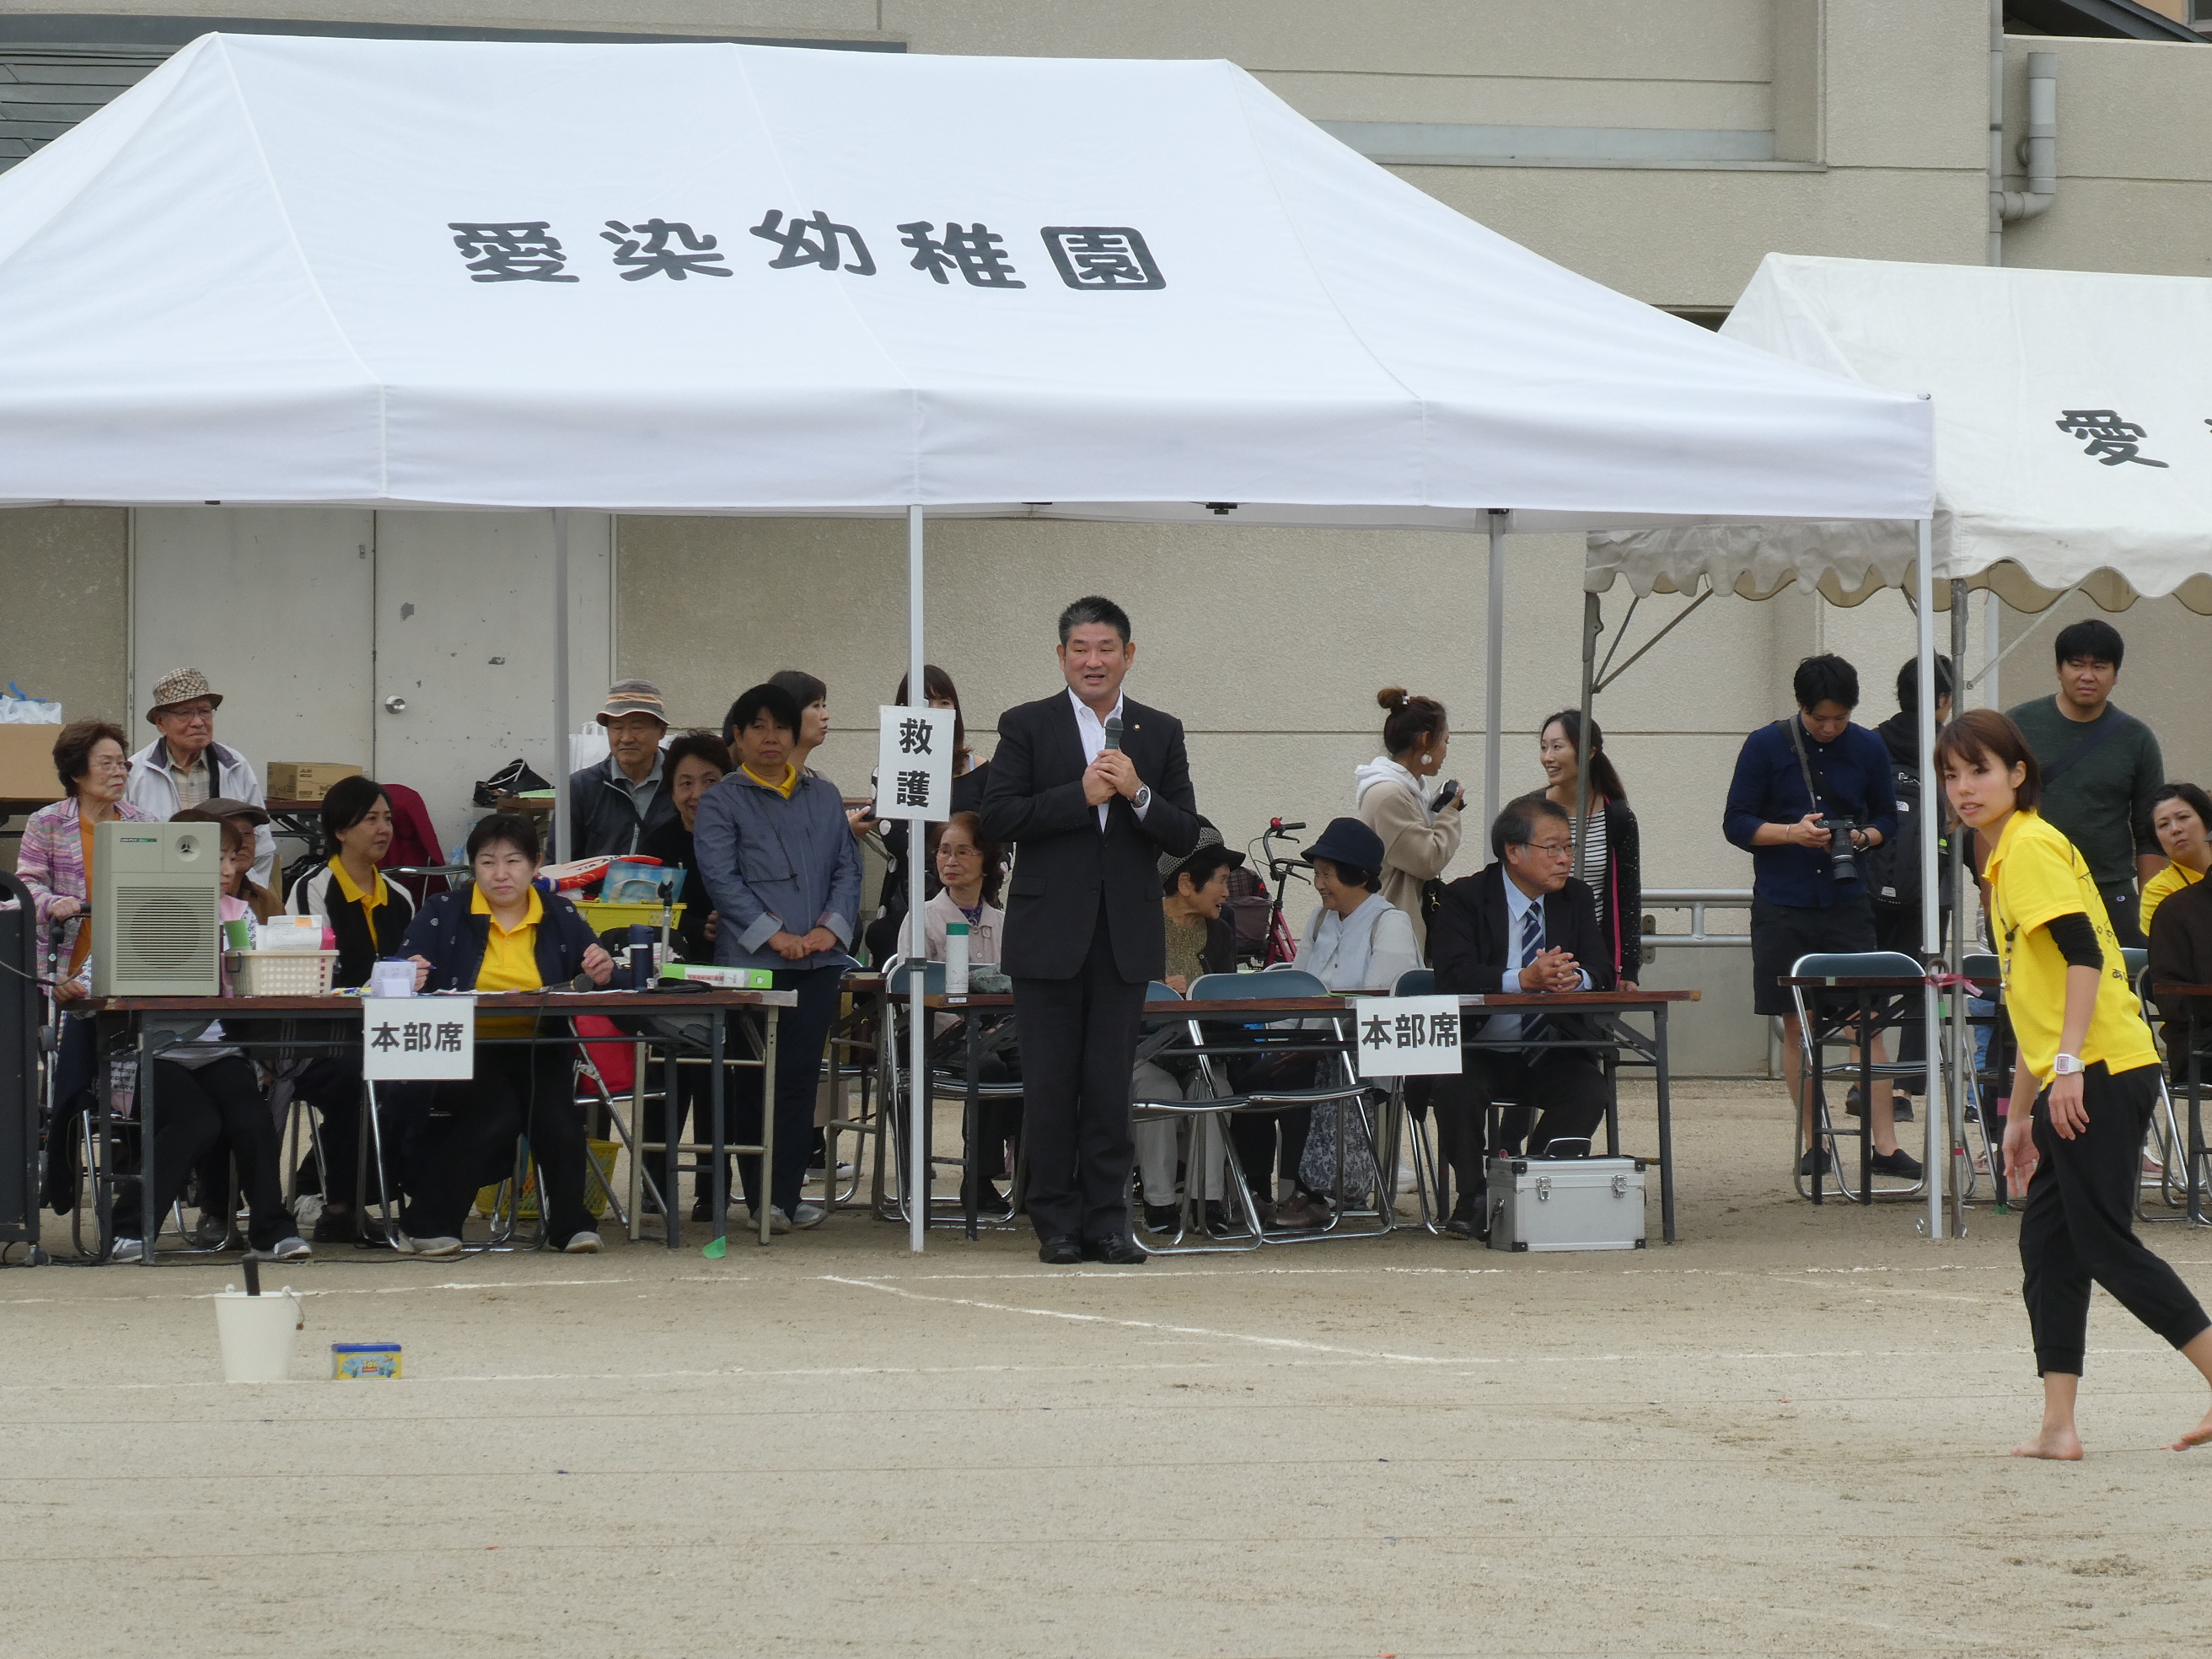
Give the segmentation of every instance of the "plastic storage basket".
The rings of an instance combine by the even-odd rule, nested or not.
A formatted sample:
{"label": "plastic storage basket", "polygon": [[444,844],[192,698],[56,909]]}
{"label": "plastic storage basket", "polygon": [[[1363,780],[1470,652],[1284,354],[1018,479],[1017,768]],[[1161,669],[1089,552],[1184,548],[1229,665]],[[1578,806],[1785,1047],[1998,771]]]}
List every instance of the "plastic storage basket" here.
{"label": "plastic storage basket", "polygon": [[331,993],[338,954],[336,951],[249,951],[227,953],[225,964],[231,969],[233,986],[240,996],[323,995]]}

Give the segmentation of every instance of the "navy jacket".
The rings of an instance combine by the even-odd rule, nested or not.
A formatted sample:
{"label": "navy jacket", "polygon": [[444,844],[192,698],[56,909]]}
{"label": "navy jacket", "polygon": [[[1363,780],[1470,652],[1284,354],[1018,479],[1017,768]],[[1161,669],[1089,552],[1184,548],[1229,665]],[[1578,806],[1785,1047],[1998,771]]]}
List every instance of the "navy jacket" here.
{"label": "navy jacket", "polygon": [[[1867,891],[1863,881],[1839,882],[1834,879],[1826,852],[1795,845],[1753,848],[1753,836],[1763,824],[1796,822],[1814,809],[1786,724],[1777,720],[1753,732],[1743,743],[1728,795],[1723,828],[1728,841],[1753,854],[1755,896],[1775,903],[1802,908],[1826,908],[1856,899]],[[1792,713],[1820,797],[1819,806],[1829,817],[1852,818],[1891,842],[1897,836],[1897,811],[1890,757],[1881,738],[1870,729],[1851,723],[1830,744],[1817,743]]]}
{"label": "navy jacket", "polygon": [[[489,938],[490,917],[471,912],[473,886],[431,896],[407,929],[399,954],[422,957],[431,964],[425,991],[473,990]],[[544,916],[536,932],[535,955],[543,984],[558,989],[581,973],[584,953],[597,939],[586,920],[567,898],[541,892]]]}

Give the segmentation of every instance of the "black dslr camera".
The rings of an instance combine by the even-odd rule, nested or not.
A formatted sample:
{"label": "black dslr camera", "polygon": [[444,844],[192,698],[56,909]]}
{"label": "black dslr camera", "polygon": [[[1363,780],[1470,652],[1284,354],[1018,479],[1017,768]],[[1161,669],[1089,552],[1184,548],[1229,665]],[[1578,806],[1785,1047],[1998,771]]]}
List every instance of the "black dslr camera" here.
{"label": "black dslr camera", "polygon": [[1864,831],[1869,826],[1853,818],[1825,816],[1820,820],[1821,827],[1832,835],[1828,851],[1831,877],[1839,882],[1853,882],[1860,878],[1856,861],[1861,851],[1853,846],[1850,838],[1853,834]]}

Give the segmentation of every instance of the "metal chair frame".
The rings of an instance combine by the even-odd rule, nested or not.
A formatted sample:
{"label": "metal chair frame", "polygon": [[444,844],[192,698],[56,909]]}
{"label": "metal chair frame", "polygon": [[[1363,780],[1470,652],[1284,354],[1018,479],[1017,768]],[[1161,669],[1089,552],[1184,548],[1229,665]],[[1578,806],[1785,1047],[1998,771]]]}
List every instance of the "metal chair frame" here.
{"label": "metal chair frame", "polygon": [[[1791,1174],[1800,1195],[1820,1205],[1826,1199],[1824,1160],[1816,1158],[1812,1176],[1799,1175],[1807,1151],[1820,1147],[1840,1168],[1840,1139],[1855,1138],[1859,1145],[1859,1186],[1856,1191],[1838,1178],[1834,1188],[1847,1201],[1863,1204],[1919,1198],[1926,1190],[1927,1172],[1911,1185],[1877,1191],[1873,1186],[1871,1127],[1874,1081],[1926,1073],[1931,1061],[1875,1060],[1872,1049],[1884,1031],[1902,1028],[1920,1014],[1919,992],[1863,986],[1835,988],[1822,995],[1850,998],[1850,1011],[1827,1024],[1820,1017],[1826,1011],[1808,998],[1804,985],[1790,988],[1798,1018],[1802,1074],[1813,1102],[1812,1147],[1807,1145],[1804,1109],[1792,1102],[1796,1144]],[[1792,977],[1850,978],[1922,978],[1925,970],[1917,959],[1898,951],[1807,953],[1792,963]],[[1829,1109],[1825,1084],[1830,1077],[1856,1078],[1860,1086],[1863,1115],[1856,1128],[1838,1128]],[[1855,1033],[1858,1060],[1831,1067],[1820,1057],[1831,1041],[1830,1025]]]}
{"label": "metal chair frame", "polygon": [[[1192,1127],[1191,1153],[1186,1163],[1187,1175],[1178,1195],[1176,1228],[1164,1244],[1139,1243],[1148,1255],[1201,1255],[1244,1253],[1260,1249],[1265,1242],[1263,1221],[1226,1132],[1225,1118],[1234,1108],[1233,1100],[1210,1095],[1169,1101],[1132,1101],[1133,1123],[1160,1120],[1188,1121]],[[1218,1158],[1223,1163],[1246,1228],[1241,1237],[1213,1235],[1203,1227],[1203,1190],[1194,1191],[1194,1179]],[[1154,981],[1146,995],[1149,1001],[1182,1000],[1171,987]],[[1182,1023],[1188,1030],[1192,1024],[1170,1018],[1150,1021],[1148,1030],[1156,1034]],[[1133,1182],[1131,1238],[1138,1238],[1134,1212],[1138,1200]],[[1201,1065],[1200,1079],[1212,1086]],[[1182,1242],[1194,1233],[1198,1242]],[[1172,1045],[1159,1052],[1175,1054]]]}
{"label": "metal chair frame", "polygon": [[[1337,1186],[1340,1195],[1350,1117],[1356,1112],[1370,1156],[1375,1159],[1378,1187],[1376,1208],[1364,1210],[1340,1203],[1325,1225],[1317,1229],[1262,1228],[1261,1242],[1279,1244],[1318,1243],[1325,1239],[1379,1237],[1395,1230],[1395,1218],[1382,1199],[1389,1179],[1383,1170],[1377,1121],[1371,1109],[1371,1086],[1353,1075],[1345,1052],[1347,1043],[1341,1013],[1324,1016],[1287,1015],[1263,1021],[1250,1047],[1293,1048],[1290,1043],[1268,1044],[1263,1034],[1268,1028],[1302,1027],[1310,1020],[1326,1018],[1334,1042],[1325,1046],[1344,1082],[1301,1090],[1257,1091],[1238,1096],[1228,1085],[1216,1061],[1247,1046],[1231,1049],[1207,1042],[1199,1016],[1189,1018],[1190,1045],[1215,1101],[1234,1103],[1214,1110],[1276,1113],[1329,1103],[1340,1106],[1335,1116]],[[1193,983],[1188,996],[1192,1002],[1332,995],[1311,973],[1278,966],[1256,973],[1206,975]],[[1249,1191],[1249,1183],[1231,1142],[1227,1153],[1230,1167]],[[1342,1225],[1347,1218],[1371,1218],[1377,1225],[1353,1230]]]}
{"label": "metal chair frame", "polygon": [[[925,1196],[927,1226],[969,1228],[968,1209],[980,1124],[971,1106],[969,1079],[964,1074],[932,1065],[926,1083],[927,1108],[917,1112],[907,1057],[911,1047],[903,1023],[911,1017],[910,983],[914,964],[896,955],[884,966],[886,1017],[878,1046],[882,1075],[882,1110],[889,1116],[888,1133],[878,1133],[874,1183],[877,1213],[883,1219],[905,1224],[910,1221],[912,1197],[906,1185],[910,1140],[917,1117],[933,1190]],[[963,1106],[963,1147],[959,1156],[940,1155],[934,1151],[934,1108],[940,1101],[959,1101]],[[974,1225],[997,1230],[1026,1226],[1019,1195],[1025,1184],[1025,1157],[1018,1151],[1010,1187],[1015,1200],[1004,1214],[976,1214]],[[1023,1097],[1020,1083],[979,1084],[974,1085],[972,1104]],[[943,961],[921,963],[925,995],[943,995],[945,981]],[[935,1173],[940,1167],[961,1171],[960,1191],[943,1198],[934,1194]]]}

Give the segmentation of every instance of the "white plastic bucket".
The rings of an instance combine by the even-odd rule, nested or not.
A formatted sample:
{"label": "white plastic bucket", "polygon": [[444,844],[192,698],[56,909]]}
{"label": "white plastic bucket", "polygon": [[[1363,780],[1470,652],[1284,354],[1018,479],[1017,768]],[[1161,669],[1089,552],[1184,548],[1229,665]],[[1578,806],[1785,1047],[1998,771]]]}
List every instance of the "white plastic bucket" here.
{"label": "white plastic bucket", "polygon": [[230,1286],[214,1298],[226,1381],[233,1383],[289,1381],[296,1334],[304,1323],[301,1298],[288,1285],[280,1292],[253,1297]]}

